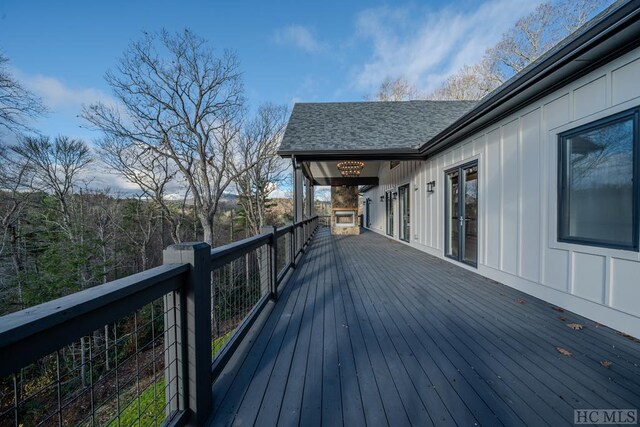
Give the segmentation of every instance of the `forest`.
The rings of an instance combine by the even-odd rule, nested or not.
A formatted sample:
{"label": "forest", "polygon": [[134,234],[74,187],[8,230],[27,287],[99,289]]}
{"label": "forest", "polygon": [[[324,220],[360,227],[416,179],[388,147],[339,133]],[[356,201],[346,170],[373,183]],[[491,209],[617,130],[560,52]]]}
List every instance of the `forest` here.
{"label": "forest", "polygon": [[[80,115],[96,133],[96,139],[90,142],[67,136],[43,136],[32,123],[47,111],[41,100],[23,87],[11,74],[7,58],[0,55],[0,128],[7,141],[0,145],[0,312],[4,315],[137,273],[162,264],[162,250],[173,243],[202,240],[214,247],[259,234],[266,225],[282,225],[292,220],[292,203],[288,198],[273,198],[274,190],[288,187],[288,163],[276,156],[289,108],[266,103],[251,111],[243,96],[242,78],[236,55],[226,51],[217,57],[208,43],[188,30],[176,33],[158,32],[131,43],[117,67],[105,76],[119,105],[94,104],[85,106]],[[121,421],[157,424],[164,418],[168,387],[164,383],[164,321],[168,308],[160,299],[0,380],[0,422],[33,425],[40,423],[94,425]],[[212,337],[212,357],[218,352],[236,325],[260,295],[260,255],[241,259],[234,268],[245,275],[213,272],[216,336]],[[120,186],[99,188],[92,177],[103,172],[109,173]]]}

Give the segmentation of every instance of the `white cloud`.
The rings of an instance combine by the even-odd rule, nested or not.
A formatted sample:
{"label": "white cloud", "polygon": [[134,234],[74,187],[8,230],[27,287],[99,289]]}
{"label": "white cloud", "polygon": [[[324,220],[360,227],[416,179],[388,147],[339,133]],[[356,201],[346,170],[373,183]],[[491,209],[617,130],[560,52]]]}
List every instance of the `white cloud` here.
{"label": "white cloud", "polygon": [[317,39],[309,28],[301,25],[290,25],[285,27],[277,29],[274,33],[272,39],[275,43],[287,46],[293,46],[307,53],[318,53],[323,52],[327,47]]}
{"label": "white cloud", "polygon": [[116,193],[127,195],[140,194],[141,192],[138,186],[126,180],[123,175],[115,173],[106,167],[105,165],[98,161],[89,164],[85,170],[80,175],[80,179],[87,184],[90,189],[99,190],[110,189]]}
{"label": "white cloud", "polygon": [[315,187],[314,194],[315,201],[316,200],[324,201],[326,202],[331,201],[331,187],[325,186],[317,186],[319,187]]}
{"label": "white cloud", "polygon": [[466,12],[457,11],[452,6],[436,11],[418,12],[414,9],[384,7],[366,10],[358,15],[356,24],[358,36],[372,43],[373,51],[368,61],[357,69],[352,84],[358,89],[370,91],[376,89],[385,78],[403,76],[415,84],[422,92],[432,90],[445,80],[447,76],[456,71],[464,64],[472,64],[478,62],[487,48],[493,46],[500,38],[519,18],[532,11],[539,2],[527,0],[488,0],[476,9]]}
{"label": "white cloud", "polygon": [[[82,182],[87,188],[98,191],[109,189],[113,193],[125,196],[142,195],[143,192],[138,185],[126,179],[125,176],[108,167],[98,159],[89,164],[85,170],[78,176]],[[175,179],[168,184],[165,188],[166,192],[165,197],[170,200],[182,200],[188,189],[186,183],[179,179]]]}
{"label": "white cloud", "polygon": [[55,77],[40,75],[29,75],[16,70],[15,75],[27,88],[42,98],[46,106],[52,110],[70,109],[76,109],[79,113],[81,105],[87,105],[98,102],[112,105],[116,104],[114,99],[99,89],[91,88],[73,88],[66,85],[61,81]]}

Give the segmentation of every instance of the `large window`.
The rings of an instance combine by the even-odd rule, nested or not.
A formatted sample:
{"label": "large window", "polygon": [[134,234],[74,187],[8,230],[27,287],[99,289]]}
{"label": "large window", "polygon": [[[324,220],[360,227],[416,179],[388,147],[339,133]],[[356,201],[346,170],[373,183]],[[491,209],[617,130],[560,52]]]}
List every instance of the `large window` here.
{"label": "large window", "polygon": [[634,109],[580,127],[559,135],[559,206],[558,237],[560,241],[615,248],[638,250],[638,194],[639,158],[640,152],[638,133],[638,123],[639,109]]}

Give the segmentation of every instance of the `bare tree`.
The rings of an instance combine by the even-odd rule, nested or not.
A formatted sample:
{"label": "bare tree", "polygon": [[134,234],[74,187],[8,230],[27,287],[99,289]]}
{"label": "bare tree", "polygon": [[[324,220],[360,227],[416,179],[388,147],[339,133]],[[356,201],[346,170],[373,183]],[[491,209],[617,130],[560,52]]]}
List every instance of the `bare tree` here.
{"label": "bare tree", "polygon": [[89,148],[83,141],[63,136],[56,137],[53,141],[46,136],[38,137],[24,137],[21,143],[9,148],[20,159],[19,163],[28,164],[32,175],[30,182],[31,190],[43,191],[53,195],[58,204],[63,223],[62,228],[69,233],[70,237],[75,236],[70,228],[71,222],[71,213],[69,205],[69,199],[72,194],[81,172],[92,160]]}
{"label": "bare tree", "polygon": [[556,8],[549,3],[539,5],[532,13],[518,20],[513,28],[503,35],[497,45],[487,51],[487,56],[502,67],[501,74],[501,80],[505,80],[512,75],[517,73],[534,61],[554,45],[562,38],[557,25],[553,25],[558,18]]}
{"label": "bare tree", "polygon": [[[168,157],[160,154],[156,151],[141,146],[123,138],[108,136],[98,141],[99,153],[101,160],[116,173],[121,175],[128,181],[136,185],[142,191],[142,196],[149,201],[153,201],[162,212],[162,216],[170,225],[170,233],[174,244],[183,241],[183,232],[182,227],[185,215],[186,198],[189,192],[187,188],[178,211],[176,213],[175,204],[166,199],[169,185],[179,186],[178,178],[179,172],[173,161]],[[153,215],[160,215],[159,211]]]}
{"label": "bare tree", "polygon": [[561,17],[559,21],[565,33],[570,34],[574,32],[588,21],[593,16],[599,11],[612,4],[614,0],[565,0],[558,3],[556,10]]}
{"label": "bare tree", "polygon": [[285,179],[288,164],[277,156],[277,151],[286,126],[288,110],[285,106],[278,106],[271,104],[261,106],[256,117],[248,123],[243,132],[241,139],[241,149],[239,153],[239,161],[234,166],[237,177],[235,182],[239,197],[238,202],[242,210],[248,231],[253,235],[259,234],[266,224],[265,220],[269,197],[277,187]]}
{"label": "bare tree", "polygon": [[[86,207],[85,200],[79,187],[80,174],[92,160],[89,148],[83,141],[61,136],[52,140],[47,136],[21,138],[20,143],[9,148],[17,159],[16,163],[28,165],[27,171],[33,176],[29,179],[31,190],[42,191],[53,197],[60,217],[45,218],[66,238],[56,241],[59,246],[58,250],[69,262],[67,271],[60,265],[51,266],[60,274],[74,276],[75,280],[68,280],[73,283],[73,287],[86,288],[96,281],[90,266],[91,260],[88,249],[89,245],[85,238],[86,231],[85,226]],[[80,340],[81,378],[84,386],[86,378],[86,343],[84,337]],[[76,190],[80,190],[79,197],[75,197]],[[53,286],[60,286],[57,282]]]}
{"label": "bare tree", "polygon": [[560,0],[539,5],[533,12],[517,21],[514,27],[504,34],[496,46],[487,51],[485,59],[495,63],[498,76],[502,82],[521,71],[566,37],[584,24],[599,10],[610,4],[612,0]]}
{"label": "bare tree", "polygon": [[[21,223],[25,212],[30,207],[32,193],[27,190],[31,188],[33,176],[30,170],[31,165],[28,159],[21,159],[10,149],[0,146],[0,187],[2,198],[0,204],[0,258],[9,253],[13,273],[8,275],[9,271],[0,270],[3,274],[0,278],[0,283],[12,282],[7,278],[13,278],[15,283],[16,299],[10,303],[22,308],[24,303],[23,294],[22,272],[25,264],[20,246],[22,231]],[[2,292],[3,297],[7,292]]]}
{"label": "bare tree", "polygon": [[186,30],[173,35],[165,31],[155,35],[147,35],[140,41],[132,43],[120,62],[116,72],[107,73],[106,78],[120,104],[118,108],[98,103],[83,109],[83,117],[109,137],[126,141],[135,153],[153,153],[151,158],[166,159],[184,181],[193,199],[196,212],[203,229],[205,242],[212,243],[214,234],[214,217],[223,193],[235,179],[241,168],[230,167],[237,157],[235,152],[243,110],[241,75],[236,54],[226,51],[218,58],[204,40]]}
{"label": "bare tree", "polygon": [[390,77],[385,78],[374,95],[365,97],[366,100],[383,101],[398,101],[413,100],[419,97],[417,88],[414,84],[408,81],[405,77],[402,76],[394,79]]}
{"label": "bare tree", "polygon": [[533,62],[566,37],[585,23],[600,9],[611,3],[611,0],[564,0],[540,4],[533,12],[517,21],[513,28],[506,32],[495,46],[487,50],[480,63],[471,66],[467,64],[450,77],[438,88],[427,95],[427,99],[479,99],[486,95]]}
{"label": "bare tree", "polygon": [[475,100],[480,99],[489,93],[499,85],[501,81],[497,76],[492,61],[485,60],[473,66],[464,65],[459,71],[449,77],[444,84],[429,94],[427,98],[433,100]]}
{"label": "bare tree", "polygon": [[23,132],[32,130],[28,120],[46,113],[46,109],[41,100],[22,86],[11,74],[8,68],[9,59],[0,52],[0,127],[10,132],[17,134]]}

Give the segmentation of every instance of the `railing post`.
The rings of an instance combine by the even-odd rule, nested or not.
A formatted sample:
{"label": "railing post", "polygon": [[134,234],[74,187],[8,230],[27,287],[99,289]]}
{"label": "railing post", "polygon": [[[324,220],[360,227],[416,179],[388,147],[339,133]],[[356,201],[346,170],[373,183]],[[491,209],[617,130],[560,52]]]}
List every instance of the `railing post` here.
{"label": "railing post", "polygon": [[296,247],[296,226],[294,221],[291,231],[290,240],[290,260],[291,266],[292,268],[296,268],[296,251],[295,253]]}
{"label": "railing post", "polygon": [[[186,281],[176,295],[166,297],[165,313],[169,313],[175,304],[178,312],[176,316],[165,315],[165,349],[169,363],[165,364],[165,372],[166,390],[169,414],[175,410],[186,410],[188,426],[203,426],[211,411],[212,397],[211,372],[211,306],[211,247],[205,243],[183,243],[170,246],[163,251],[163,264],[191,264],[191,269]],[[178,403],[171,398],[177,395],[182,397]],[[170,366],[175,355],[175,369]],[[170,332],[173,327],[175,332]]]}
{"label": "railing post", "polygon": [[303,232],[302,245],[302,252],[303,250],[303,253],[306,248],[307,243],[308,239],[307,232],[308,234],[308,229],[306,220],[305,220],[302,225]]}
{"label": "railing post", "polygon": [[278,273],[277,262],[277,237],[276,235],[277,227],[273,225],[272,232],[272,243],[271,247],[272,261],[272,268],[271,281],[272,285],[271,292],[271,298],[276,301],[278,296],[277,293],[277,289],[278,285],[277,280]]}
{"label": "railing post", "polygon": [[303,246],[304,240],[303,233],[304,235],[304,228],[302,223],[299,223],[296,236],[296,256],[298,253],[302,253],[302,252],[304,248]]}

